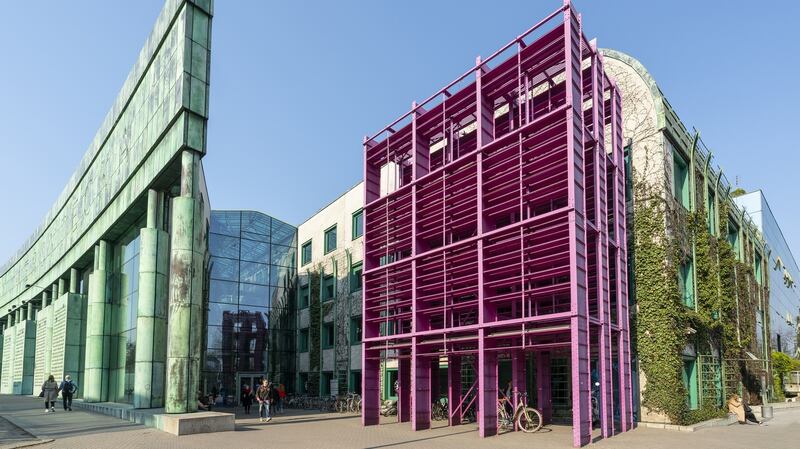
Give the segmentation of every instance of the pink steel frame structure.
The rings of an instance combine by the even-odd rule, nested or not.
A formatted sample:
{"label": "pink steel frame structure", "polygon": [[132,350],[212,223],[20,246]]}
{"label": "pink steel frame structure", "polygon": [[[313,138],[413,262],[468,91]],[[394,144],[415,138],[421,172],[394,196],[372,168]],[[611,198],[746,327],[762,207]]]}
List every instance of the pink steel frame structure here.
{"label": "pink steel frame structure", "polygon": [[[437,392],[440,362],[447,360],[450,426],[461,423],[468,409],[476,410],[481,437],[497,434],[498,361],[511,359],[513,388],[521,392],[527,388],[526,368],[535,366],[535,406],[543,411],[546,423],[551,417],[550,356],[565,353],[571,365],[570,385],[574,446],[588,445],[592,437],[591,387],[593,365],[599,385],[600,431],[604,438],[632,427],[623,156],[620,94],[603,69],[603,61],[594,44],[582,35],[580,18],[567,0],[563,6],[469,71],[364,142],[365,238],[362,374],[363,396],[362,425],[379,423],[381,361],[398,360],[398,420],[409,421],[415,431],[431,426],[432,391]],[[473,385],[462,385],[462,369],[478,371]],[[396,185],[385,175],[396,173]]]}

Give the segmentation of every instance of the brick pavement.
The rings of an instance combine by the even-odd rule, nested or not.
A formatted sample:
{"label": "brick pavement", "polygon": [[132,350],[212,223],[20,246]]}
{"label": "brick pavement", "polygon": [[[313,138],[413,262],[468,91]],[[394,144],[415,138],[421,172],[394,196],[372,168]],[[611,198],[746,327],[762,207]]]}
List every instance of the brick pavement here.
{"label": "brick pavement", "polygon": [[[77,410],[70,412],[58,411],[54,414],[43,414],[38,399],[9,396],[1,396],[0,413],[38,437],[55,438],[54,442],[40,445],[36,448],[111,448],[116,449],[139,448],[242,448],[320,448],[324,449],[357,448],[427,448],[446,449],[534,447],[538,448],[566,449],[571,447],[571,428],[564,426],[549,426],[548,431],[530,435],[511,433],[480,440],[475,425],[466,425],[450,428],[440,425],[428,431],[412,432],[408,424],[399,424],[388,418],[378,427],[362,428],[357,416],[290,411],[264,424],[258,423],[255,412],[248,417],[240,414],[237,418],[237,431],[176,437],[159,431],[105,416]],[[763,449],[800,447],[800,409],[777,410],[774,419],[765,427],[736,425],[702,430],[690,433],[641,428],[607,440],[601,440],[592,446],[599,449],[612,448],[626,449],[631,448],[673,449],[680,448],[754,448]]]}

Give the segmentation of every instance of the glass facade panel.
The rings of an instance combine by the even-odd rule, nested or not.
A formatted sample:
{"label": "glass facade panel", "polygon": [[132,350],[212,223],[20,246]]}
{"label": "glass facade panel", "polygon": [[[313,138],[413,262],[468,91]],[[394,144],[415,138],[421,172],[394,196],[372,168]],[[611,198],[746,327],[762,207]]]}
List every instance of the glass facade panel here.
{"label": "glass facade panel", "polygon": [[209,249],[211,254],[218,257],[223,257],[231,259],[239,259],[240,255],[240,245],[239,240],[240,239],[213,233],[209,237]]}
{"label": "glass facade panel", "polygon": [[231,282],[211,279],[209,290],[209,301],[213,303],[217,303],[236,304],[238,296],[238,284],[235,282]]}
{"label": "glass facade panel", "polygon": [[113,266],[111,282],[112,296],[110,307],[111,326],[110,335],[109,400],[113,402],[132,403],[133,399],[135,368],[136,332],[138,312],[139,269],[140,249],[139,230],[142,224],[141,219],[127,230],[113,247]]}
{"label": "glass facade panel", "polygon": [[270,286],[240,283],[239,294],[239,302],[240,308],[246,306],[250,306],[269,307],[272,298]]}
{"label": "glass facade panel", "polygon": [[241,239],[241,260],[263,263],[270,263],[270,252],[268,243],[244,239]]}
{"label": "glass facade panel", "polygon": [[295,262],[297,232],[295,228],[256,212],[212,212],[210,239],[216,244],[209,246],[213,262],[222,266],[211,266],[212,273],[209,288],[208,324],[202,385],[209,391],[218,391],[224,404],[235,405],[239,399],[237,376],[259,373],[276,382],[284,383],[288,391],[295,391],[295,329],[294,302]]}
{"label": "glass facade panel", "polygon": [[241,268],[240,281],[252,284],[267,285],[269,281],[269,265],[260,263],[241,261]]}
{"label": "glass facade panel", "polygon": [[239,274],[239,261],[236,259],[231,259],[219,257],[213,257],[210,261],[210,267],[211,271],[210,276],[213,279],[227,280],[234,281],[238,280]]}

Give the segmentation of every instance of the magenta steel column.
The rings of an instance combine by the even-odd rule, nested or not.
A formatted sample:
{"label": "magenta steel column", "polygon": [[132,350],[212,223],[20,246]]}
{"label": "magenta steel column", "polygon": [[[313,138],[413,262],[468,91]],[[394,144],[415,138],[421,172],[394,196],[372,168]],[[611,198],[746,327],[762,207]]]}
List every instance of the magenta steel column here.
{"label": "magenta steel column", "polygon": [[461,365],[461,356],[450,355],[448,359],[448,393],[449,415],[449,426],[461,424],[461,418],[462,412],[461,403],[462,397],[461,392],[462,388],[461,381],[462,370]]}
{"label": "magenta steel column", "polygon": [[362,350],[362,426],[375,425],[379,424],[380,414],[380,361],[377,352]]}
{"label": "magenta steel column", "polygon": [[430,360],[423,356],[419,355],[417,337],[412,338],[411,381],[412,387],[411,394],[412,398],[411,402],[412,412],[411,416],[412,430],[421,430],[430,428],[431,416],[431,365]]}
{"label": "magenta steel column", "polygon": [[540,352],[536,354],[537,396],[537,407],[542,413],[544,423],[550,423],[552,418],[552,404],[551,387],[550,352]]}
{"label": "magenta steel column", "polygon": [[586,297],[586,232],[584,218],[583,137],[582,102],[581,37],[578,18],[571,6],[569,0],[565,0],[564,26],[566,70],[567,136],[568,147],[569,203],[572,208],[569,214],[571,306],[571,378],[573,414],[573,446],[579,447],[591,442],[591,422],[589,348],[589,335]]}
{"label": "magenta steel column", "polygon": [[485,333],[484,329],[479,329],[478,368],[479,387],[478,394],[478,410],[479,432],[481,437],[493,436],[497,434],[497,410],[498,390],[497,367],[498,369],[497,357],[497,353],[494,351],[487,350],[485,340]]}
{"label": "magenta steel column", "polygon": [[412,383],[411,378],[411,360],[409,356],[401,357],[398,361],[398,383],[399,387],[398,398],[398,422],[407,422],[411,420],[411,399],[412,395],[411,390]]}
{"label": "magenta steel column", "polygon": [[526,354],[524,350],[520,349],[512,351],[511,358],[512,356],[512,386],[513,392],[518,394],[512,394],[513,407],[515,411],[519,400],[521,400],[521,393],[525,393],[527,390],[527,385],[525,373],[526,363]]}

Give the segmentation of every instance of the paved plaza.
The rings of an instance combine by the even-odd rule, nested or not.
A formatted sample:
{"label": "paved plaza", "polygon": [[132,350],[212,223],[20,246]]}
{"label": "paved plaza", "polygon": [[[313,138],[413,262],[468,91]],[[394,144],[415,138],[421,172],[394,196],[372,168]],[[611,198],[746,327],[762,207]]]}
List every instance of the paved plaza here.
{"label": "paved plaza", "polygon": [[[0,399],[0,448],[22,447],[35,444],[36,448],[110,448],[117,449],[140,448],[332,448],[432,448],[443,449],[536,447],[558,449],[571,447],[571,428],[564,426],[549,426],[537,434],[509,433],[486,439],[479,439],[476,425],[464,425],[452,428],[440,425],[428,431],[412,432],[408,424],[399,424],[388,418],[378,427],[362,428],[358,416],[290,411],[262,425],[254,413],[249,416],[237,413],[237,431],[177,437],[154,429],[78,409],[70,413],[59,409],[53,414],[45,414],[37,398],[2,395]],[[800,408],[776,410],[775,417],[764,427],[735,425],[702,430],[692,433],[640,428],[608,440],[599,440],[593,445],[599,448],[651,448],[655,449],[698,448],[791,448],[800,446]]]}

